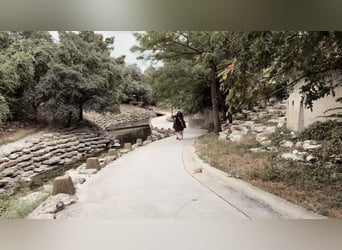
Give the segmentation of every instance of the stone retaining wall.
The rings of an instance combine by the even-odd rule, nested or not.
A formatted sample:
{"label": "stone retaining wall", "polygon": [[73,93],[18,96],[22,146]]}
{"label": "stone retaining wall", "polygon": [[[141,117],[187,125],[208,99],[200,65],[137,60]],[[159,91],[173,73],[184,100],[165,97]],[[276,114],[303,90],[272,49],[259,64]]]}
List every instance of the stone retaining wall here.
{"label": "stone retaining wall", "polygon": [[103,129],[106,130],[112,130],[119,127],[124,127],[130,125],[144,124],[148,124],[148,120],[152,117],[156,116],[155,112],[145,109],[132,106],[124,105],[120,105],[121,113],[117,114],[111,113],[107,113],[103,115],[93,111],[84,113],[84,117],[87,119],[95,123]]}
{"label": "stone retaining wall", "polygon": [[72,164],[87,156],[94,155],[106,150],[110,147],[114,139],[101,133],[98,130],[90,128],[85,128],[81,129],[71,128],[44,134],[38,138],[29,140],[21,147],[13,148],[9,151],[5,152],[0,152],[0,194],[14,185],[19,181],[30,182],[32,178],[47,171],[54,169],[62,165]]}

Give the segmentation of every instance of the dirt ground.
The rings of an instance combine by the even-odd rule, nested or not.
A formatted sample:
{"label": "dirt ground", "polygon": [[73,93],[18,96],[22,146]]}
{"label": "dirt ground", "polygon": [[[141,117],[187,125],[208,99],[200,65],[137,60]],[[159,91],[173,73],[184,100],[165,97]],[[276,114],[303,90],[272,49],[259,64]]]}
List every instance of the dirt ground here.
{"label": "dirt ground", "polygon": [[41,127],[35,124],[29,124],[29,125],[22,127],[18,127],[11,125],[4,131],[0,131],[0,146],[6,144],[17,141],[23,138],[28,135],[35,133],[41,129]]}
{"label": "dirt ground", "polygon": [[[282,162],[274,159],[265,153],[253,153],[248,151],[256,142],[250,137],[239,143],[218,140],[216,135],[209,134],[200,138],[196,141],[195,146],[197,153],[204,161],[217,168],[228,173],[229,176],[240,178],[260,188],[308,209],[332,218],[342,218],[341,198],[341,186],[339,183],[323,184],[318,183],[314,180],[310,180],[306,175],[302,182],[297,180],[303,180],[297,175],[306,174],[298,171],[293,173],[285,171],[286,167]],[[273,178],[274,170],[280,176],[284,175],[284,180]]]}

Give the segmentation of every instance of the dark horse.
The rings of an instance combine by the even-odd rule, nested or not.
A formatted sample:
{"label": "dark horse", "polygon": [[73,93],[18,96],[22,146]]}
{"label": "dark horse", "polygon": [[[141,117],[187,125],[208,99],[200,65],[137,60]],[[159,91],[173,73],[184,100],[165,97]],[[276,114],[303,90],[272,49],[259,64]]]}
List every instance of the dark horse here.
{"label": "dark horse", "polygon": [[[176,139],[184,139],[183,138],[183,131],[186,126],[183,115],[179,110],[176,115],[172,116],[173,120],[173,128],[175,129],[176,135]],[[180,134],[180,138],[179,137]]]}

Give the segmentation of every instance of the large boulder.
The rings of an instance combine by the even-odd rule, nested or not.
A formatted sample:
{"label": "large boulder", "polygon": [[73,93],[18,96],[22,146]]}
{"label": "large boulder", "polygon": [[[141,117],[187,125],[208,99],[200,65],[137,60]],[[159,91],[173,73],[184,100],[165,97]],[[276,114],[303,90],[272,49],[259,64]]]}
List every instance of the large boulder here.
{"label": "large boulder", "polygon": [[56,194],[58,195],[51,196],[39,206],[32,212],[28,215],[27,219],[54,219],[55,217],[55,213],[56,213],[67,206],[75,202],[76,202],[76,198],[67,194]]}

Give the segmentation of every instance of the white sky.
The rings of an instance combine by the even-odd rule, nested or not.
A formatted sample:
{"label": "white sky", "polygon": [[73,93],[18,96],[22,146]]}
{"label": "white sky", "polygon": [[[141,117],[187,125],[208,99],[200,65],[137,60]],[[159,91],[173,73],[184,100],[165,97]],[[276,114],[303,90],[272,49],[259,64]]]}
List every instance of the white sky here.
{"label": "white sky", "polygon": [[[100,33],[105,37],[103,38],[115,36],[114,43],[114,49],[111,55],[114,57],[118,57],[122,55],[126,55],[125,62],[128,64],[137,64],[142,70],[143,71],[146,69],[150,66],[150,62],[147,62],[142,60],[138,60],[135,58],[139,55],[131,52],[130,49],[133,46],[137,44],[137,42],[133,34],[133,31],[95,31],[96,33]],[[50,32],[55,40],[58,41],[58,32],[56,31],[50,31]]]}

